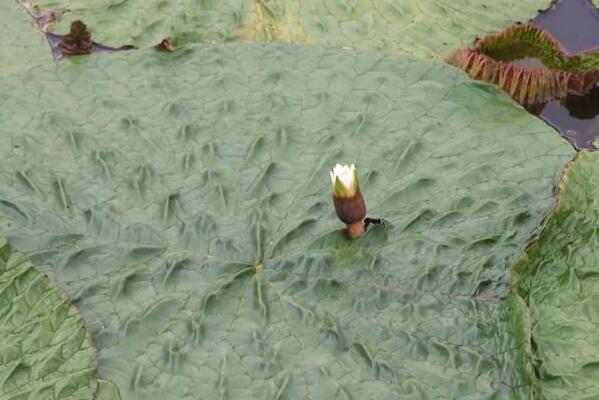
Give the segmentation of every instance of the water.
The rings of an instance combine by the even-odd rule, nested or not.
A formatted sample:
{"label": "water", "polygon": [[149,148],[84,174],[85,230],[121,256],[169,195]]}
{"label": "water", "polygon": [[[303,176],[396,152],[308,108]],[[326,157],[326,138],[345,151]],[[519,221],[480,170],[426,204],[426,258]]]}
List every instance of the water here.
{"label": "water", "polygon": [[554,3],[548,10],[540,12],[531,22],[536,25],[550,32],[554,38],[558,40],[567,51],[571,53],[575,53],[583,51],[588,51],[597,48],[599,51],[599,13],[590,0],[561,0]]}
{"label": "water", "polygon": [[[48,32],[44,32],[45,35],[51,48],[52,53],[55,59],[60,59],[66,56],[63,53],[62,49],[59,45],[64,35],[59,35]],[[92,41],[92,46],[91,53],[125,51],[135,49],[135,47],[129,45],[118,48],[109,47]]]}
{"label": "water", "polygon": [[[590,0],[561,0],[553,3],[549,9],[541,12],[530,22],[547,30],[553,37],[557,39],[567,52],[572,53],[584,51],[599,51],[599,12],[593,5]],[[566,137],[577,149],[596,149],[593,143],[599,136],[599,87],[595,87],[591,92],[584,96],[569,95],[564,99],[550,101],[546,103],[529,106],[528,110],[559,130],[562,136]],[[537,68],[540,62],[539,60],[524,59],[512,63],[518,63]]]}

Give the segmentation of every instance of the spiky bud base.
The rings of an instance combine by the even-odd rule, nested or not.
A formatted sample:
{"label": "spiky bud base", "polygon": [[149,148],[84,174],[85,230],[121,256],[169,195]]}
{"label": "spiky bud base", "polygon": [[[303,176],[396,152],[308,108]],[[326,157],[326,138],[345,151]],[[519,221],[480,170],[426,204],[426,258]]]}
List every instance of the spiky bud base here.
{"label": "spiky bud base", "polygon": [[338,218],[347,225],[347,233],[350,238],[356,238],[360,236],[365,232],[364,225],[364,219],[366,215],[366,206],[362,194],[358,191],[352,198],[333,196],[333,201]]}

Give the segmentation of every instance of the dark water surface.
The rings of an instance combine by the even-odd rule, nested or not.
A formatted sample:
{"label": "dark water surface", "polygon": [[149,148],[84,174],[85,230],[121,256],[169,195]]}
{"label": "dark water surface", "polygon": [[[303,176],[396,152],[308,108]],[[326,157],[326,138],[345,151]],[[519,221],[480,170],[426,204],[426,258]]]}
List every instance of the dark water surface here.
{"label": "dark water surface", "polygon": [[531,22],[551,33],[554,38],[558,40],[567,51],[571,53],[575,53],[583,51],[589,51],[595,48],[599,49],[599,13],[590,0],[562,0],[554,2],[548,10],[540,12]]}
{"label": "dark water surface", "polygon": [[[575,53],[583,51],[599,51],[599,12],[589,0],[561,0],[553,3],[550,8],[540,13],[530,22],[547,30],[570,53]],[[578,149],[595,149],[593,143],[599,136],[599,87],[595,87],[589,94],[582,96],[576,96],[570,95],[561,100],[553,100],[546,103],[527,107],[529,111],[540,117],[554,127]],[[525,59],[512,62],[515,64],[539,67],[538,60]]]}
{"label": "dark water surface", "polygon": [[[65,56],[60,46],[59,45],[65,35],[59,35],[49,32],[44,32],[45,35],[51,48],[52,53],[55,59],[59,59]],[[123,46],[119,48],[108,47],[98,43],[92,41],[92,45],[91,53],[111,52],[132,50],[136,48],[133,46]]]}

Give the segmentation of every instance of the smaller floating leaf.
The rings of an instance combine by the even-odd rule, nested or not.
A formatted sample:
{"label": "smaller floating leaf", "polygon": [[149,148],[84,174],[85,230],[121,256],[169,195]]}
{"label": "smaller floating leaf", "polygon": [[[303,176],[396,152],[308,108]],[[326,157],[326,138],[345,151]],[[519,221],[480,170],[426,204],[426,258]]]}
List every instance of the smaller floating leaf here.
{"label": "smaller floating leaf", "polygon": [[531,322],[530,343],[534,344],[532,357],[536,365],[538,398],[550,400],[567,399],[571,400],[596,398],[599,388],[598,376],[599,368],[599,337],[598,333],[599,319],[599,270],[596,265],[599,255],[597,239],[599,187],[596,178],[599,173],[599,153],[581,152],[565,169],[560,185],[560,197],[553,215],[537,241],[528,248],[526,254],[514,268],[512,286],[514,290],[526,303]]}
{"label": "smaller floating leaf", "polygon": [[23,255],[12,250],[5,240],[0,237],[0,400],[34,399],[45,400],[77,400],[90,399],[96,389],[96,368],[95,351],[80,315],[59,290],[49,287],[46,280]]}
{"label": "smaller floating leaf", "polygon": [[[582,95],[591,90],[599,80],[599,53],[582,53],[571,55],[546,31],[531,24],[514,25],[499,33],[492,34],[477,40],[472,48],[460,49],[451,54],[447,59],[449,63],[463,69],[474,79],[481,80],[498,85],[507,92],[517,101],[522,104],[533,104],[569,94]],[[542,65],[538,66],[517,65],[511,62],[527,59],[538,59]]]}

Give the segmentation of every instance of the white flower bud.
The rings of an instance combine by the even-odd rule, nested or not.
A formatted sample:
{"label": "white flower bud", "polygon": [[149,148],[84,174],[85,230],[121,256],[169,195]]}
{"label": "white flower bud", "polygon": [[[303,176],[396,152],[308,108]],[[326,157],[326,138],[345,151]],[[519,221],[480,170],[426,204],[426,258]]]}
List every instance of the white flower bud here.
{"label": "white flower bud", "polygon": [[332,184],[333,195],[336,197],[347,198],[354,197],[359,190],[359,185],[354,163],[348,166],[348,165],[337,164],[330,173]]}
{"label": "white flower bud", "polygon": [[366,207],[363,197],[360,192],[358,179],[354,164],[348,165],[337,164],[330,173],[332,185],[332,193],[333,201],[336,213],[340,220],[344,222],[347,226],[347,233],[349,237],[356,238],[360,236],[365,232],[364,221],[366,214]]}

